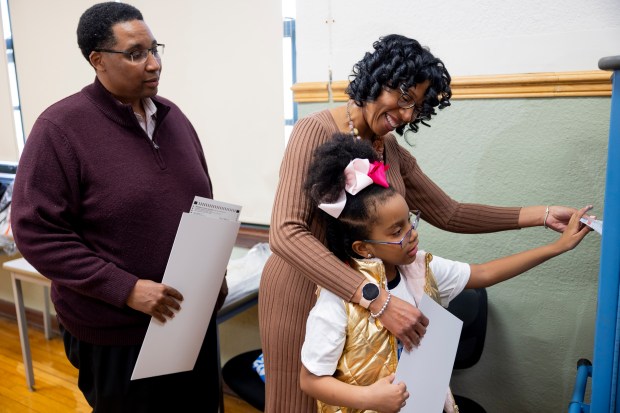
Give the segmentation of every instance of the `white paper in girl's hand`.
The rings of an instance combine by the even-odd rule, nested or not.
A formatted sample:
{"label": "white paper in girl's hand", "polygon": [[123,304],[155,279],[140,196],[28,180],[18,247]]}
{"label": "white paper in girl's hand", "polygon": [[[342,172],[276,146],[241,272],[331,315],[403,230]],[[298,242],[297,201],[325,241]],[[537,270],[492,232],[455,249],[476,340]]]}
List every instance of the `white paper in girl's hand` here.
{"label": "white paper in girl's hand", "polygon": [[396,372],[395,383],[404,382],[410,395],[405,407],[401,409],[401,413],[442,413],[448,389],[463,322],[424,293],[419,306],[420,311],[430,320],[426,333],[418,347],[409,352],[403,349]]}
{"label": "white paper in girl's hand", "polygon": [[598,220],[586,217],[582,217],[579,221],[590,227],[595,231],[601,235],[602,235],[603,226],[603,222],[602,220]]}

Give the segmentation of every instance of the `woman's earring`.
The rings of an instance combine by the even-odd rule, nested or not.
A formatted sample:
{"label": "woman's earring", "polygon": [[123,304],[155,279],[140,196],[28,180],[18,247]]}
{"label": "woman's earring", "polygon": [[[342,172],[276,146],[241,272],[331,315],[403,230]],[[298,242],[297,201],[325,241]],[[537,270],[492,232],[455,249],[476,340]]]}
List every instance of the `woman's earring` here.
{"label": "woman's earring", "polygon": [[372,258],[372,254],[368,253],[367,257],[370,258]]}

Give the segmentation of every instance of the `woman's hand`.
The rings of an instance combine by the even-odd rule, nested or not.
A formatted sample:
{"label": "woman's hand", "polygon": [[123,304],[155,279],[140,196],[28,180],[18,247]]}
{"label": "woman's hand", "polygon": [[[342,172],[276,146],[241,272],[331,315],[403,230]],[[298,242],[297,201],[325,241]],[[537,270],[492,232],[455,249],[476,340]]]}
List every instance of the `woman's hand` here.
{"label": "woman's hand", "polygon": [[[391,295],[391,299],[384,312],[379,318],[380,322],[395,336],[399,339],[407,351],[410,351],[414,346],[418,346],[422,338],[425,334],[429,321],[416,307],[405,301]],[[388,296],[382,288],[380,297],[372,304],[382,306]]]}
{"label": "woman's hand", "polygon": [[537,226],[543,226],[560,233],[563,233],[566,229],[570,221],[573,214],[577,212],[576,208],[561,206],[542,206],[537,206],[522,207],[519,216],[519,225],[521,228]]}
{"label": "woman's hand", "polygon": [[575,208],[571,208],[562,206],[549,206],[549,212],[543,225],[558,232],[563,233],[566,229],[572,217],[577,211]]}
{"label": "woman's hand", "polygon": [[562,235],[555,243],[563,252],[571,250],[577,246],[592,229],[586,225],[580,222],[580,218],[589,210],[593,207],[590,205],[579,210],[572,214],[571,218]]}

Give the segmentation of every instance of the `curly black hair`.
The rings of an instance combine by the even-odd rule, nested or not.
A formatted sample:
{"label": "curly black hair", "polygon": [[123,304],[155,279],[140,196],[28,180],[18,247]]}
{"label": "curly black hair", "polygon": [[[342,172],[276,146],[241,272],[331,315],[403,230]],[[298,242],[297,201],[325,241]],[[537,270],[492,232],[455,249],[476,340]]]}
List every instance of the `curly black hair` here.
{"label": "curly black hair", "polygon": [[96,4],[86,10],[79,19],[77,30],[77,39],[78,45],[85,59],[90,62],[89,55],[96,49],[113,47],[116,42],[112,29],[115,24],[127,21],[136,20],[144,20],[141,12],[135,7],[125,3],[120,3],[111,1]]}
{"label": "curly black hair", "polygon": [[397,34],[391,34],[381,38],[373,43],[374,52],[367,52],[361,60],[354,65],[346,92],[356,105],[361,107],[364,102],[376,100],[384,88],[395,89],[403,86],[405,90],[428,80],[430,84],[424,98],[423,108],[420,115],[407,125],[402,125],[395,130],[401,135],[407,126],[413,133],[419,130],[418,122],[430,127],[425,121],[430,121],[432,116],[436,114],[435,107],[442,109],[450,105],[450,99],[452,95],[450,84],[452,79],[442,61],[431,53],[428,48],[424,47],[416,40]]}
{"label": "curly black hair", "polygon": [[[381,160],[369,141],[361,139],[354,139],[348,134],[336,133],[333,138],[315,149],[313,155],[304,184],[304,189],[315,207],[324,202],[331,203],[336,201],[345,187],[346,181],[344,171],[347,165],[355,158],[366,159],[372,162]],[[360,258],[352,249],[352,242],[369,238],[369,228],[377,219],[377,206],[384,203],[397,193],[392,187],[386,188],[376,184],[372,184],[354,195],[346,193],[346,204],[340,216],[336,219],[322,210],[318,210],[327,222],[326,229],[327,247],[339,258],[344,261],[352,257]]]}

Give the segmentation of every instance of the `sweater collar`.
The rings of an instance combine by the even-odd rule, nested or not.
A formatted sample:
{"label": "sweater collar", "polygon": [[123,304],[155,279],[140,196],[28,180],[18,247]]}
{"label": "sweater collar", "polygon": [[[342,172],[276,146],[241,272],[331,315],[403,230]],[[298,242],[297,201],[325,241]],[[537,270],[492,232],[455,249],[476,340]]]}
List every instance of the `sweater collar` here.
{"label": "sweater collar", "polygon": [[[111,120],[125,127],[136,127],[141,128],[134,114],[131,104],[124,104],[116,99],[103,85],[97,77],[93,83],[84,87],[81,92]],[[151,99],[157,109],[157,114],[158,122],[162,121],[170,110],[169,106],[163,103],[156,96]]]}

